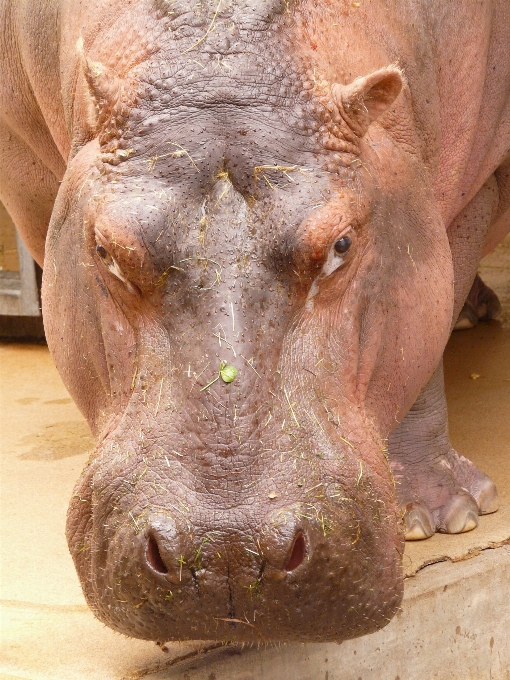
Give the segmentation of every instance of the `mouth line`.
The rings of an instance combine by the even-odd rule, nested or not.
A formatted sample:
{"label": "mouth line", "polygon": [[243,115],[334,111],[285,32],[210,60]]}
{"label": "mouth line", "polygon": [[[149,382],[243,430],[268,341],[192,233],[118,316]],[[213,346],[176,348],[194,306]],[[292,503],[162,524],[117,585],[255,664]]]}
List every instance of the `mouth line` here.
{"label": "mouth line", "polygon": [[259,636],[261,640],[266,640],[265,636],[264,636],[260,630],[256,625],[251,623],[247,620],[244,620],[236,618],[218,617],[214,617],[214,620],[224,622],[228,624],[234,628],[236,628],[238,624],[242,624],[248,626],[252,629],[256,631],[257,635]]}

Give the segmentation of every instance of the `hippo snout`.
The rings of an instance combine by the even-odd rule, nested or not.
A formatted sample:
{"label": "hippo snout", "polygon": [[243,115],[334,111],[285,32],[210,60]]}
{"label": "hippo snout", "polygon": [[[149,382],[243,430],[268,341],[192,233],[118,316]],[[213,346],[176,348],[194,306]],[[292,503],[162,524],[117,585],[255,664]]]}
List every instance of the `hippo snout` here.
{"label": "hippo snout", "polygon": [[[184,583],[192,577],[196,579],[199,572],[205,572],[205,562],[210,562],[215,557],[222,561],[221,552],[230,553],[236,542],[225,532],[212,529],[204,534],[202,539],[195,548],[185,530],[179,532],[174,521],[170,518],[152,520],[148,529],[139,537],[141,559],[149,572],[154,574],[156,579],[164,578],[168,582],[176,584]],[[244,545],[244,551],[253,557],[254,571],[259,582],[265,573],[272,580],[284,580],[287,574],[299,568],[305,560],[311,559],[313,548],[305,525],[296,508],[278,510],[270,515],[258,538],[254,538],[252,548]],[[215,549],[208,550],[207,544],[215,544]]]}
{"label": "hippo snout", "polygon": [[[344,637],[355,636],[381,628],[399,606],[402,595],[400,561],[397,552],[380,547],[389,544],[381,535],[374,535],[362,525],[354,537],[346,532],[347,518],[339,516],[326,522],[320,505],[296,502],[278,507],[257,507],[245,512],[241,520],[237,513],[224,509],[194,517],[191,511],[183,518],[176,518],[165,512],[152,513],[143,519],[139,513],[126,513],[137,521],[122,522],[110,536],[102,556],[102,566],[96,561],[89,596],[98,615],[118,630],[145,639],[159,640],[212,639],[246,641],[338,639],[339,629]],[[372,552],[378,553],[378,559],[373,561]]]}

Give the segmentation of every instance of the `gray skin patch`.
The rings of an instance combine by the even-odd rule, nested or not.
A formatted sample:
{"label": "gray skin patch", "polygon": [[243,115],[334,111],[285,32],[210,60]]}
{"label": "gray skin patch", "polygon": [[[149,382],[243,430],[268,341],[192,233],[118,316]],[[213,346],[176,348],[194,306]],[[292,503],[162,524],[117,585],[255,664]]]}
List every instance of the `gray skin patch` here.
{"label": "gray skin patch", "polygon": [[214,27],[214,20],[219,19],[227,19],[247,28],[263,30],[270,24],[277,15],[289,10],[290,2],[282,0],[205,0],[199,4],[191,0],[155,0],[154,6],[161,16],[170,16],[175,25],[182,24],[182,17],[186,17],[187,23],[197,27],[210,25],[210,32]]}
{"label": "gray skin patch", "polygon": [[[185,2],[163,3],[166,10],[155,23],[154,32],[158,36],[154,54],[130,72],[130,78],[137,82],[135,95],[129,85],[116,84],[111,103],[101,98],[105,89],[104,76],[98,76],[99,137],[103,163],[111,167],[132,161],[151,150],[156,176],[165,172],[160,159],[186,158],[188,167],[174,162],[179,179],[187,180],[199,170],[203,179],[232,157],[242,155],[247,162],[235,174],[251,173],[260,163],[261,150],[268,158],[268,165],[285,159],[284,165],[291,166],[293,158],[302,160],[307,152],[315,155],[310,165],[315,166],[318,154],[325,171],[335,173],[351,164],[358,152],[357,138],[339,115],[332,100],[330,86],[308,65],[300,62],[293,47],[293,28],[286,4],[278,2],[195,4]],[[214,165],[205,168],[195,161],[202,158],[214,144]],[[201,113],[208,113],[208,124],[200,125]]]}

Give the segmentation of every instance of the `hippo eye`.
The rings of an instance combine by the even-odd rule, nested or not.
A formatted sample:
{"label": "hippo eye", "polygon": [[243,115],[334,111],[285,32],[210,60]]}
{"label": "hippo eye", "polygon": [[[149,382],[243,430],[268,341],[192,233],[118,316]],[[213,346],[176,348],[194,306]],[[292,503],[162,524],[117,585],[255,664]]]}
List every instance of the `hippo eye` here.
{"label": "hippo eye", "polygon": [[347,252],[351,246],[352,242],[351,238],[346,236],[341,238],[335,242],[334,247],[335,251],[339,254],[343,254]]}
{"label": "hippo eye", "polygon": [[102,245],[98,244],[96,246],[96,251],[102,259],[106,259],[106,258],[108,254],[106,250]]}
{"label": "hippo eye", "polygon": [[108,252],[104,246],[100,244],[96,244],[96,251],[99,256],[111,274],[121,281],[126,284],[127,289],[132,293],[137,292],[136,286],[128,281],[122,272],[117,262],[112,255]]}
{"label": "hippo eye", "polygon": [[311,302],[312,298],[319,292],[320,288],[318,282],[342,267],[347,262],[352,258],[347,254],[351,247],[354,238],[356,238],[354,229],[351,227],[348,233],[352,233],[352,238],[349,236],[342,236],[333,243],[329,248],[326,259],[324,262],[320,273],[313,283],[309,291],[307,304]]}
{"label": "hippo eye", "polygon": [[330,248],[326,260],[323,265],[321,273],[322,277],[328,276],[343,265],[348,257],[347,254],[351,247],[354,238],[345,235],[336,240]]}

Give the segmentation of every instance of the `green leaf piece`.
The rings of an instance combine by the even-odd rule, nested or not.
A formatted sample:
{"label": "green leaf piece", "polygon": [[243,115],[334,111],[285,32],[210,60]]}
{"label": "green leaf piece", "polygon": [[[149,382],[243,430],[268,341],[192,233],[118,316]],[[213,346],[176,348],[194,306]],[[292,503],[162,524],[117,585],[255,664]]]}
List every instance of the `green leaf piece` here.
{"label": "green leaf piece", "polygon": [[220,369],[219,373],[222,380],[226,383],[230,383],[234,380],[238,373],[238,369],[232,365],[228,365],[227,366],[225,362],[221,362]]}
{"label": "green leaf piece", "polygon": [[203,391],[207,389],[217,381],[220,377],[226,384],[233,382],[233,381],[238,373],[238,369],[231,365],[227,365],[227,361],[221,361],[220,364],[218,375],[212,380],[203,387],[202,387],[200,391]]}

